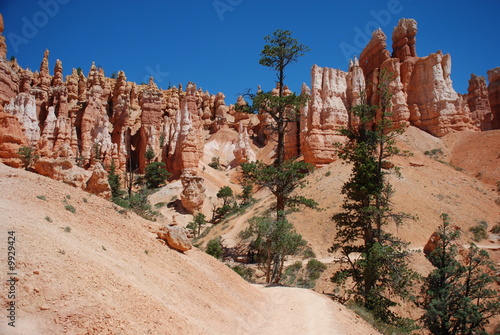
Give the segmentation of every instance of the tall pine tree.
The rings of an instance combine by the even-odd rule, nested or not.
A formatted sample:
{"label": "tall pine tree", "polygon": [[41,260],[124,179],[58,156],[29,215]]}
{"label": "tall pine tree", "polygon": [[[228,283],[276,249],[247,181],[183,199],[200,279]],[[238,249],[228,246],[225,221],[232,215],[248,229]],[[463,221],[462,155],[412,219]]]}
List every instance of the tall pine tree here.
{"label": "tall pine tree", "polygon": [[[390,114],[391,96],[389,88],[390,74],[381,70],[378,79],[378,87],[379,105],[360,104],[351,108],[351,122],[348,127],[341,130],[341,134],[347,137],[345,144],[339,144],[339,158],[352,164],[352,173],[350,179],[342,186],[342,194],[346,195],[341,211],[333,216],[337,229],[335,241],[330,251],[340,251],[348,261],[332,278],[333,282],[339,284],[348,299],[352,298],[369,310],[379,319],[388,323],[396,323],[402,320],[389,308],[397,305],[392,296],[407,298],[411,297],[411,288],[418,275],[407,266],[410,254],[405,243],[383,229],[393,219],[398,224],[410,216],[403,213],[394,213],[390,199],[394,192],[387,178],[388,172],[383,167],[388,158],[400,152],[395,145],[395,137],[402,132],[402,128],[398,128],[392,123]],[[348,289],[346,288],[348,283],[355,284]],[[353,254],[362,256],[353,259]]]}
{"label": "tall pine tree", "polygon": [[297,61],[299,57],[303,56],[309,49],[292,37],[290,31],[277,29],[273,34],[264,38],[267,43],[261,53],[260,64],[270,68],[276,72],[278,93],[260,91],[255,94],[245,94],[251,99],[251,103],[247,105],[236,104],[238,111],[250,113],[262,113],[267,115],[273,120],[269,126],[271,131],[277,137],[276,157],[273,165],[269,166],[261,162],[250,162],[241,164],[243,175],[245,182],[270,189],[276,200],[275,209],[275,217],[270,221],[262,219],[261,221],[266,223],[253,230],[257,239],[265,239],[260,245],[267,246],[265,254],[265,264],[266,282],[280,282],[284,258],[290,250],[296,250],[292,247],[281,247],[284,241],[298,241],[293,229],[286,219],[286,212],[287,208],[301,204],[313,207],[317,205],[313,200],[302,197],[292,195],[295,188],[303,185],[303,177],[314,169],[310,164],[285,159],[285,136],[291,123],[297,123],[300,118],[300,110],[309,98],[305,95],[285,94],[285,70],[287,66]]}

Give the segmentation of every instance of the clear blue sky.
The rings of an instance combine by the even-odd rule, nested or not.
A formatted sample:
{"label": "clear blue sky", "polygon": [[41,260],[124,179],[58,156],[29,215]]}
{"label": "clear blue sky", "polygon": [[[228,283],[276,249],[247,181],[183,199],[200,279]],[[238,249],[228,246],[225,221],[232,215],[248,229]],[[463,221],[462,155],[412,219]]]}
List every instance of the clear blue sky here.
{"label": "clear blue sky", "polygon": [[486,70],[500,66],[500,30],[498,26],[500,0],[457,0],[453,1],[429,0],[340,1],[328,0],[293,1],[259,0],[165,0],[161,1],[63,0],[0,0],[0,12],[4,17],[8,51],[7,57],[15,56],[22,67],[38,70],[45,48],[50,50],[49,66],[52,73],[56,58],[62,60],[65,75],[69,74],[72,68],[81,67],[86,75],[93,61],[104,69],[107,75],[124,69],[128,80],[140,83],[154,74],[157,84],[162,88],[192,81],[212,93],[222,92],[227,96],[226,103],[233,103],[239,94],[260,84],[266,91],[274,87],[275,73],[258,63],[264,42],[263,37],[279,28],[291,30],[294,37],[312,50],[298,62],[289,66],[286,81],[293,91],[299,91],[302,83],[310,84],[310,69],[313,64],[347,70],[348,59],[363,48],[367,40],[366,32],[381,27],[388,37],[388,49],[392,52],[392,30],[400,18],[414,18],[418,21],[417,56],[425,56],[438,50],[452,55],[452,78],[455,90],[466,94],[470,73],[486,76]]}

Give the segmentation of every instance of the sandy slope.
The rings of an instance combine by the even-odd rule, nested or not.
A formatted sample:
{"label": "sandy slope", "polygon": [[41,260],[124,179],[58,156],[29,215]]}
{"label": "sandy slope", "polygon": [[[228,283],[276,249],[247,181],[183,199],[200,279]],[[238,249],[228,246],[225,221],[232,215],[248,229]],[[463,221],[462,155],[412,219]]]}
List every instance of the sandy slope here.
{"label": "sandy slope", "polygon": [[[249,285],[231,270],[211,257],[195,249],[182,254],[170,249],[155,238],[154,232],[160,224],[146,221],[132,214],[119,213],[119,208],[104,200],[50,179],[0,164],[0,227],[1,279],[4,284],[0,298],[3,312],[7,305],[6,263],[7,231],[15,231],[17,271],[16,296],[17,316],[15,329],[8,327],[3,316],[0,322],[0,334],[284,334],[377,334],[373,329],[343,307],[312,291],[281,287],[267,288]],[[75,214],[65,210],[64,200],[76,209]],[[43,195],[47,200],[36,198]]]}

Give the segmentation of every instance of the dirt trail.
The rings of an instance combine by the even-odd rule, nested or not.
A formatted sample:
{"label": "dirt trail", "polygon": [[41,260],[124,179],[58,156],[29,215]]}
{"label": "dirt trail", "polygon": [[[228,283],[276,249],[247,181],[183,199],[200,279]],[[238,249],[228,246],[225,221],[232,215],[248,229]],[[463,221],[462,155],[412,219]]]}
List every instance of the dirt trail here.
{"label": "dirt trail", "polygon": [[313,335],[317,334],[346,335],[354,335],[359,334],[370,335],[381,334],[367,324],[353,312],[349,310],[342,305],[335,302],[325,296],[310,290],[297,288],[285,287],[272,287],[256,286],[273,302],[267,307],[268,315],[274,315],[257,330],[253,334],[304,334]]}

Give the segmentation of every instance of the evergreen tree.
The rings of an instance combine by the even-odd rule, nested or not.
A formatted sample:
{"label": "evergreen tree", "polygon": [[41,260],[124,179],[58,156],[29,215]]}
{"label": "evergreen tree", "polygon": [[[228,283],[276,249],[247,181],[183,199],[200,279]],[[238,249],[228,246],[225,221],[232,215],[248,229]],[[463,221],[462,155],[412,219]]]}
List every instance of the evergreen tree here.
{"label": "evergreen tree", "polygon": [[167,180],[171,174],[165,169],[165,162],[154,162],[147,165],[145,169],[145,174],[144,176],[146,184],[149,189],[155,189],[165,184]]}
{"label": "evergreen tree", "polygon": [[[313,167],[307,163],[290,161],[285,160],[285,138],[289,123],[299,123],[301,109],[309,98],[305,95],[285,94],[284,85],[286,67],[295,62],[309,50],[292,37],[290,31],[277,29],[273,34],[264,38],[267,43],[261,53],[260,64],[270,68],[276,72],[278,93],[260,91],[255,94],[246,94],[253,101],[248,105],[237,104],[238,111],[252,113],[263,113],[269,116],[273,121],[269,128],[277,137],[276,158],[272,167],[261,162],[245,163],[241,165],[246,185],[252,184],[270,189],[276,199],[274,224],[267,225],[269,231],[260,235],[266,236],[266,244],[279,244],[286,239],[286,230],[276,229],[276,227],[287,225],[286,214],[287,207],[301,203],[313,207],[317,205],[313,200],[291,195],[295,187],[303,185],[302,178],[308,173],[312,171]],[[281,277],[282,266],[286,253],[284,249],[277,248],[267,257],[267,261],[271,262],[273,269],[272,274],[268,264],[266,281],[278,282]],[[284,236],[278,233],[283,232]]]}
{"label": "evergreen tree", "polygon": [[187,228],[192,229],[193,233],[195,236],[195,237],[200,235],[202,226],[206,224],[206,217],[203,213],[199,212],[194,217],[193,221],[188,223]]}
{"label": "evergreen tree", "polygon": [[108,173],[108,182],[110,186],[113,199],[122,197],[123,196],[125,192],[121,189],[121,179],[120,175],[116,173],[116,167],[115,162],[116,161],[112,160]]}
{"label": "evergreen tree", "polygon": [[488,319],[500,312],[500,300],[496,291],[489,288],[489,284],[493,282],[493,277],[488,273],[494,270],[488,254],[485,250],[481,250],[475,245],[471,244],[462,262],[457,261],[458,249],[454,241],[459,237],[459,231],[451,228],[447,214],[442,214],[443,224],[439,227],[438,232],[440,239],[437,247],[428,257],[429,261],[436,267],[427,277],[422,288],[422,300],[421,305],[425,309],[425,313],[421,319],[425,327],[433,334],[440,335],[463,334],[486,334],[483,327],[488,323]]}
{"label": "evergreen tree", "polygon": [[[417,274],[408,268],[407,263],[410,254],[405,243],[382,229],[392,220],[399,224],[410,215],[393,212],[390,199],[394,191],[386,177],[387,173],[383,168],[386,159],[399,153],[395,143],[395,137],[402,131],[396,129],[392,123],[389,112],[391,97],[389,90],[390,76],[384,71],[380,71],[378,88],[379,105],[360,104],[351,108],[351,122],[348,127],[341,130],[341,134],[347,136],[347,142],[338,145],[340,159],[352,164],[352,173],[350,178],[343,186],[341,191],[345,198],[341,211],[333,216],[337,229],[336,239],[330,251],[339,251],[350,261],[332,277],[332,281],[344,287],[351,279],[355,286],[346,290],[347,300],[351,297],[368,309],[372,311],[376,318],[388,323],[396,323],[402,320],[389,309],[397,303],[391,298],[395,295],[405,298],[412,296],[410,289]],[[350,258],[352,253],[361,254],[360,258],[354,259]]]}
{"label": "evergreen tree", "polygon": [[307,242],[293,229],[293,225],[285,219],[276,220],[268,216],[263,217],[255,217],[250,220],[250,226],[241,235],[253,238],[253,246],[257,252],[259,261],[266,276],[266,283],[273,282],[278,283],[281,279],[285,259],[287,255],[292,255],[296,254],[306,246]]}

